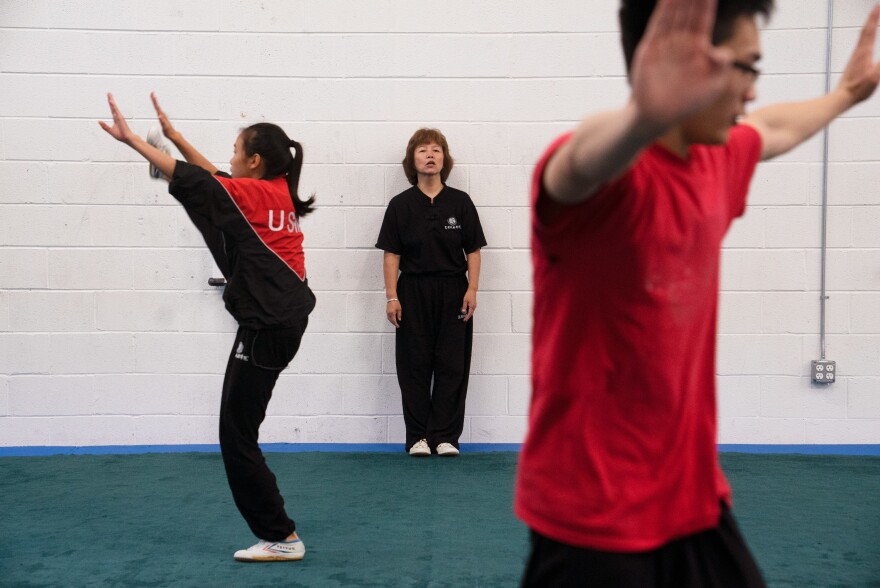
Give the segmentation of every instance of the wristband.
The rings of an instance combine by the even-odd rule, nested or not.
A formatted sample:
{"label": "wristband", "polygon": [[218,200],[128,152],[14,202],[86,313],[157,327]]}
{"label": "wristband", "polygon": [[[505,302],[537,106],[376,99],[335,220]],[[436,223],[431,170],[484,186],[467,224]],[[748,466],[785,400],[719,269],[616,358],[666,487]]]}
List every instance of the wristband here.
{"label": "wristband", "polygon": [[391,303],[389,302],[399,301],[399,299],[397,298],[389,298],[388,300],[387,298],[386,304]]}

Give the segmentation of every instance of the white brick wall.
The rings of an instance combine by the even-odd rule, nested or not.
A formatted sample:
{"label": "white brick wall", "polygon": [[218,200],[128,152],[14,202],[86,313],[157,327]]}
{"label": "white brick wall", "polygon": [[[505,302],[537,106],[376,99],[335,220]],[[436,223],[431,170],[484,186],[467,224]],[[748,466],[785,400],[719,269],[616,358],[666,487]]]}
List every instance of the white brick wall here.
{"label": "white brick wall", "polygon": [[[139,133],[154,124],[148,93],[155,89],[178,126],[213,162],[225,167],[238,128],[261,119],[279,123],[306,146],[301,191],[317,193],[319,211],[303,221],[308,271],[319,300],[300,353],[278,384],[262,436],[269,442],[400,442],[404,433],[394,369],[394,339],[383,313],[381,252],[372,249],[387,200],[408,186],[399,166],[407,138],[420,125],[438,126],[447,134],[457,163],[449,183],[472,194],[487,232],[464,442],[519,442],[524,437],[530,390],[528,373],[532,302],[527,193],[532,164],[550,140],[588,113],[622,104],[627,94],[616,30],[615,1],[554,0],[516,11],[504,0],[450,0],[427,18],[423,6],[404,0],[306,0],[286,1],[6,0],[0,4],[0,446],[216,443],[216,415],[222,375],[235,326],[207,278],[218,273],[188,219],[135,153],[109,140],[95,122],[108,116],[104,95],[111,90]],[[832,125],[829,192],[827,356],[838,361],[840,380],[830,388],[810,385],[807,367],[819,354],[819,257],[822,173],[820,138],[759,169],[752,188],[750,209],[728,234],[723,259],[718,359],[721,443],[880,443],[880,146],[880,96]],[[817,95],[824,84],[826,0],[779,0],[778,12],[763,34],[765,61],[757,105]],[[836,0],[832,63],[837,77],[872,1]]]}

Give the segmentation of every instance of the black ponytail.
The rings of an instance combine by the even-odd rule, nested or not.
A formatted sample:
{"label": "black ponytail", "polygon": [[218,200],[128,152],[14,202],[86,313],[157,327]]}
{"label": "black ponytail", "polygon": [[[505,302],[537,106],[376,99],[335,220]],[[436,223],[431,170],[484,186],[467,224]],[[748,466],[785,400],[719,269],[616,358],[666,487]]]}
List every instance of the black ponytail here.
{"label": "black ponytail", "polygon": [[314,211],[314,206],[315,196],[313,193],[307,200],[303,201],[298,194],[298,187],[303,160],[303,149],[300,143],[290,138],[289,146],[294,148],[295,152],[288,170],[287,178],[290,195],[298,217],[302,217]]}
{"label": "black ponytail", "polygon": [[[298,194],[298,187],[303,160],[303,148],[297,141],[290,139],[280,127],[271,123],[257,123],[246,128],[241,133],[245,152],[248,157],[259,154],[263,161],[266,171],[263,179],[272,179],[277,177],[286,176],[290,195],[297,217],[303,217],[314,211],[315,195],[311,195],[307,200],[302,200]],[[291,148],[295,149],[295,154],[291,154]]]}

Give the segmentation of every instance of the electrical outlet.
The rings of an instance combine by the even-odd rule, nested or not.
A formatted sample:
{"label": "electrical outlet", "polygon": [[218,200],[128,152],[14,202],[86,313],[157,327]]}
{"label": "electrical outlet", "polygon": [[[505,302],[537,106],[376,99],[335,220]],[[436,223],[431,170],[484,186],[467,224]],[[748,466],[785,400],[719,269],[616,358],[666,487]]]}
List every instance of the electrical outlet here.
{"label": "electrical outlet", "polygon": [[811,362],[812,370],[812,381],[815,383],[830,384],[835,382],[837,373],[835,361],[825,360],[814,360]]}

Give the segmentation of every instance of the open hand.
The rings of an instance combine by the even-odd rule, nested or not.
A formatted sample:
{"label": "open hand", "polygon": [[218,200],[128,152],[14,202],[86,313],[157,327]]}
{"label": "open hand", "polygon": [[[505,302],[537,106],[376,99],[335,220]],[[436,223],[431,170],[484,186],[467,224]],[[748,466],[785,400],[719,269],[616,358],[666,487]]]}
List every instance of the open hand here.
{"label": "open hand", "polygon": [[129,127],[125,119],[121,113],[111,93],[108,93],[108,100],[113,120],[113,127],[109,126],[104,121],[99,121],[99,125],[109,134],[117,140],[125,143],[130,144],[132,139],[136,137]]}
{"label": "open hand", "polygon": [[869,15],[859,37],[858,41],[841,78],[839,87],[844,89],[852,96],[853,104],[863,101],[872,95],[880,82],[880,64],[874,61],[873,56],[874,45],[880,16],[880,6],[875,6]]}
{"label": "open hand", "polygon": [[644,36],[636,49],[631,68],[632,98],[646,123],[654,125],[661,129],[671,126],[706,107],[716,99],[724,89],[734,56],[729,49],[712,46],[711,38],[716,12],[716,0],[659,0],[649,22]]}
{"label": "open hand", "polygon": [[461,312],[464,314],[463,320],[466,322],[472,317],[477,306],[477,294],[476,290],[468,289],[463,299]]}
{"label": "open hand", "polygon": [[161,126],[164,136],[173,142],[177,138],[178,132],[174,128],[169,119],[159,105],[155,92],[151,92],[150,96],[154,107],[156,111],[158,120]]}
{"label": "open hand", "polygon": [[397,328],[401,325],[399,324],[402,319],[402,308],[399,301],[393,300],[395,301],[388,302],[386,306],[386,316],[388,321]]}

